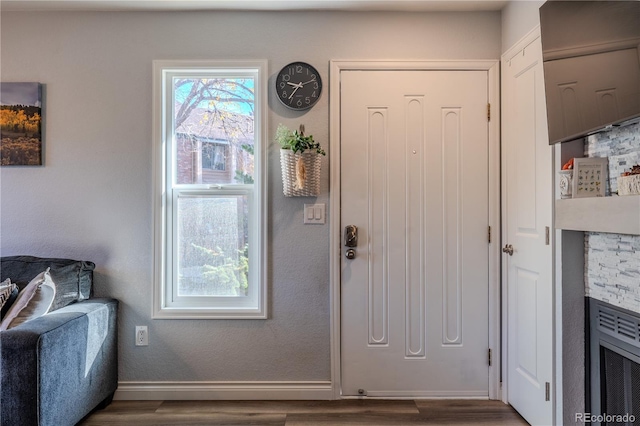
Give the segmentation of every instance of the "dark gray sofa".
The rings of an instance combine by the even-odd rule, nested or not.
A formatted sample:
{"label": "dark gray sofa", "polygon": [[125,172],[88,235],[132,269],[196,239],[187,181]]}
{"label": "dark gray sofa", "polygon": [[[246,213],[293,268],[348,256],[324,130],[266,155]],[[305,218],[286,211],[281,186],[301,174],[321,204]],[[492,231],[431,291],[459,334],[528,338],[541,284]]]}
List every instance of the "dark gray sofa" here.
{"label": "dark gray sofa", "polygon": [[94,264],[90,262],[81,262],[65,259],[45,259],[27,256],[0,257],[0,280],[10,279],[22,288],[39,273],[50,267],[50,274],[57,288],[51,312],[41,317],[30,320],[8,330],[0,332],[0,425],[48,425],[55,426],[74,425],[94,409],[104,407],[110,403],[117,386],[117,320],[118,300],[102,298],[90,298]]}

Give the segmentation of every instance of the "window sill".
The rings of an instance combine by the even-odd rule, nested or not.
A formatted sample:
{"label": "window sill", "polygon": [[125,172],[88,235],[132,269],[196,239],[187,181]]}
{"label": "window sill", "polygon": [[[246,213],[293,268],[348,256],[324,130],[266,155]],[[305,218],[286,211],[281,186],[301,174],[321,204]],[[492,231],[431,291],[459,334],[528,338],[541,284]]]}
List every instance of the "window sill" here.
{"label": "window sill", "polygon": [[187,308],[163,308],[154,310],[152,317],[154,319],[184,319],[188,320],[201,319],[268,319],[267,315],[265,311],[254,309],[248,310],[232,309],[227,310],[199,309],[195,308],[191,309]]}

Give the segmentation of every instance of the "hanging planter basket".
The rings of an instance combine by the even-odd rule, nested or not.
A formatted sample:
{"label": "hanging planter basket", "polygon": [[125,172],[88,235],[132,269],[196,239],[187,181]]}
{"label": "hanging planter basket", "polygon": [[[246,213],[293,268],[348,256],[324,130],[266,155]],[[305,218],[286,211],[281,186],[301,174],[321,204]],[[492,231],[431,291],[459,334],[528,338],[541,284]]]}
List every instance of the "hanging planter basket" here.
{"label": "hanging planter basket", "polygon": [[318,196],[320,189],[321,155],[315,152],[309,151],[301,153],[295,153],[289,149],[280,149],[280,156],[283,184],[283,192],[286,197],[301,196]]}

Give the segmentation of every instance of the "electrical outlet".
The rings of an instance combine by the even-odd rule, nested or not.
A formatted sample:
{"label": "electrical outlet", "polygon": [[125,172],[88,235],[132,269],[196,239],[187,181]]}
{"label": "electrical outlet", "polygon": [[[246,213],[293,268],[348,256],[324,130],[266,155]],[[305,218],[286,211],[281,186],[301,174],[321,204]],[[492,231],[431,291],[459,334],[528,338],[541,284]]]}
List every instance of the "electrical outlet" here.
{"label": "electrical outlet", "polygon": [[135,331],[135,345],[138,346],[148,346],[148,330],[147,326],[136,326]]}

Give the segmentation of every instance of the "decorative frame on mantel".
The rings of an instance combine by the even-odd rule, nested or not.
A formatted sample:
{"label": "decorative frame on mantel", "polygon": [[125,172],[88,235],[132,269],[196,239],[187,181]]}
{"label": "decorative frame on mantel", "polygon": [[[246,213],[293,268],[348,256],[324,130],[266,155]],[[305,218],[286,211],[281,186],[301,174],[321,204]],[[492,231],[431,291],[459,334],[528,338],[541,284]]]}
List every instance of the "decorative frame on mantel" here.
{"label": "decorative frame on mantel", "polygon": [[573,183],[572,194],[572,198],[598,197],[602,197],[606,196],[606,186],[608,179],[608,158],[590,158],[575,158],[574,163]]}

